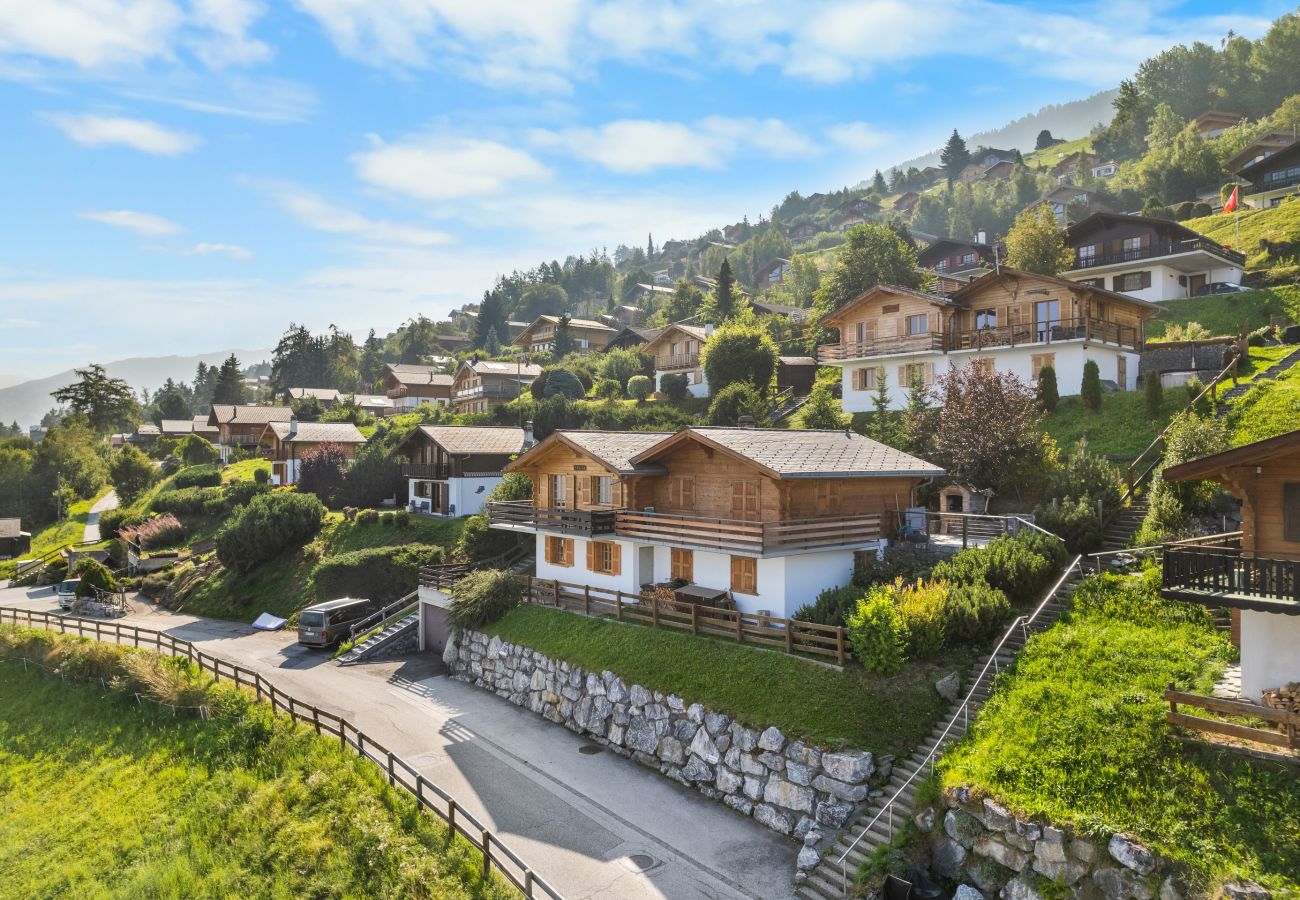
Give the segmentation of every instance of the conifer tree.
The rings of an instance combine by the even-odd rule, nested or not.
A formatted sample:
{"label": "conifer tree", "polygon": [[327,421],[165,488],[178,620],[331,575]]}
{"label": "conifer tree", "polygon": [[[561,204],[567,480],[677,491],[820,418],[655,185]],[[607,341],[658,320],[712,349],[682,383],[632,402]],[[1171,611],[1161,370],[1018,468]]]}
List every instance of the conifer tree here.
{"label": "conifer tree", "polygon": [[734,289],[735,280],[728,260],[724,258],[717,275],[717,286],[715,292],[716,306],[722,321],[731,318],[735,311],[735,304]]}
{"label": "conifer tree", "polygon": [[244,402],[244,388],[240,362],[233,353],[222,364],[218,372],[212,397],[212,404],[240,404]]}
{"label": "conifer tree", "polygon": [[1090,359],[1085,362],[1083,373],[1081,391],[1081,400],[1084,408],[1093,411],[1099,410],[1102,403],[1102,397],[1098,363]]}
{"label": "conifer tree", "polygon": [[1055,412],[1059,401],[1059,394],[1057,377],[1053,366],[1048,365],[1042,367],[1039,372],[1037,388],[1037,397],[1044,410],[1049,414]]}
{"label": "conifer tree", "polygon": [[950,187],[955,179],[970,161],[970,153],[964,140],[955,128],[940,154],[940,161],[946,175],[947,181]]}

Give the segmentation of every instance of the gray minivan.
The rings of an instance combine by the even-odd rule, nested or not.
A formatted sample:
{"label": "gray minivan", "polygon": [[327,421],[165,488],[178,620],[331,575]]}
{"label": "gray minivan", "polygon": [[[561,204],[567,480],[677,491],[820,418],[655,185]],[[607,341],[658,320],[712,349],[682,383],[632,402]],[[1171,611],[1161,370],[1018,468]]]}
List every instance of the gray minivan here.
{"label": "gray minivan", "polygon": [[299,615],[298,643],[309,646],[322,647],[335,646],[349,637],[351,626],[372,614],[376,609],[368,599],[343,598],[317,604],[302,610]]}

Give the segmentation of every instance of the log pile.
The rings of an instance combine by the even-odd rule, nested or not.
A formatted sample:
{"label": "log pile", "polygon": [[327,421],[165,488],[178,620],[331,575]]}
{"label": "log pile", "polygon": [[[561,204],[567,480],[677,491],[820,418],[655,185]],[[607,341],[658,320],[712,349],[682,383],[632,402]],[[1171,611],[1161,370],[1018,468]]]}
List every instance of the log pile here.
{"label": "log pile", "polygon": [[1272,708],[1300,713],[1300,683],[1290,682],[1278,689],[1264,691],[1262,697],[1264,704]]}

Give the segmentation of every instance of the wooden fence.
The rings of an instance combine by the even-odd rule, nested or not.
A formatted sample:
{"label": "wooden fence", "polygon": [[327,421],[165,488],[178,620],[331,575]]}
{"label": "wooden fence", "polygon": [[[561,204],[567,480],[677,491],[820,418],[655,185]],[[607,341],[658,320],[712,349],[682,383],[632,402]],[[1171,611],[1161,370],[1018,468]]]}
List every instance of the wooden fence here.
{"label": "wooden fence", "polygon": [[418,808],[443,820],[453,832],[460,834],[482,854],[484,877],[494,869],[528,898],[541,897],[562,900],[561,895],[551,887],[472,814],[458,805],[454,798],[415,770],[412,766],[344,718],[293,697],[256,672],[202,651],[191,643],[161,632],[115,622],[102,622],[25,609],[0,606],[0,622],[8,621],[112,643],[152,649],[159,653],[184,658],[217,680],[232,681],[236,687],[253,690],[259,700],[268,700],[273,708],[314,729],[317,734],[337,738],[344,749],[350,749],[380,768],[391,786],[402,788],[416,799]]}
{"label": "wooden fence", "polygon": [[[1246,701],[1205,696],[1179,691],[1171,682],[1164,696],[1171,706],[1166,718],[1169,724],[1192,730],[1222,735],[1285,748],[1294,753],[1300,750],[1300,713],[1260,706]],[[1263,729],[1179,712],[1180,705],[1226,715],[1263,720],[1275,724],[1277,729]]]}
{"label": "wooden fence", "polygon": [[530,578],[528,601],[537,605],[557,607],[590,616],[603,616],[652,626],[733,639],[737,642],[776,649],[793,654],[807,654],[834,659],[841,666],[853,655],[844,628],[771,616],[721,609],[683,602],[669,602],[650,600],[639,595],[546,579]]}

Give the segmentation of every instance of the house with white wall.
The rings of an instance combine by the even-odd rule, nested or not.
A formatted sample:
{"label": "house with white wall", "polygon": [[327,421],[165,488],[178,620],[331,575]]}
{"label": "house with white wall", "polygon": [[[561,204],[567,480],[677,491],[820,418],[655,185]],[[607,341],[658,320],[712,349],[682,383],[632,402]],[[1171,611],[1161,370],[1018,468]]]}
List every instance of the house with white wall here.
{"label": "house with white wall", "polygon": [[819,347],[819,362],[842,368],[842,404],[845,412],[871,412],[881,379],[885,381],[890,409],[903,409],[914,379],[929,388],[948,367],[976,365],[1000,372],[1008,371],[1032,383],[1046,365],[1055,369],[1060,395],[1078,394],[1086,361],[1096,361],[1103,381],[1111,381],[1120,390],[1135,390],[1146,319],[1156,314],[1156,304],[1100,288],[1002,266],[946,296],[889,285],[876,285],[822,319],[822,326],[838,329],[839,342]]}
{"label": "house with white wall", "polygon": [[849,583],[857,554],[877,554],[897,530],[897,515],[913,503],[918,485],[944,473],[939,467],[849,431],[693,427],[674,433],[556,431],[505,468],[527,474],[533,485],[533,499],[525,502],[489,504],[490,526],[535,536],[538,578],[635,594],[655,586],[684,589],[744,612],[788,617],[824,590]]}
{"label": "house with white wall", "polygon": [[263,457],[271,461],[270,483],[275,486],[297,485],[304,456],[326,445],[337,446],[349,461],[354,457],[357,449],[366,443],[366,438],[353,423],[301,423],[294,417],[287,422],[270,422],[265,425],[260,442]]}
{"label": "house with white wall", "polygon": [[709,386],[701,364],[701,356],[704,345],[712,334],[714,327],[710,324],[700,326],[677,323],[668,326],[652,339],[641,346],[642,352],[654,357],[654,383],[656,392],[662,390],[662,380],[665,375],[682,374],[686,375],[688,390],[692,397],[709,397]]}
{"label": "house with white wall", "polygon": [[474,515],[482,510],[490,493],[503,480],[505,464],[533,444],[531,422],[522,427],[421,425],[396,450],[408,460],[402,465],[402,472],[407,481],[408,507],[414,512],[453,517]]}

